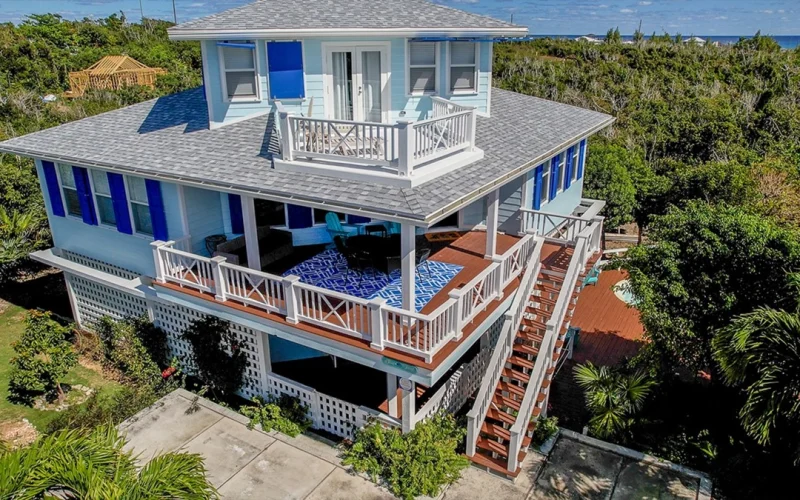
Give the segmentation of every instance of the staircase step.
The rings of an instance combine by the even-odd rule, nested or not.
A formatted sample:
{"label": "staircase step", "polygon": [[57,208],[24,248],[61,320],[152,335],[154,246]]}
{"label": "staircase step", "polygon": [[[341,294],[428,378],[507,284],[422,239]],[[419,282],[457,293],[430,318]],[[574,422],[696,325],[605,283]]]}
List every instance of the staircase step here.
{"label": "staircase step", "polygon": [[[521,471],[521,467],[518,467],[517,470],[512,472],[507,470],[507,459],[498,459],[477,452],[473,457],[469,457],[477,466],[494,471],[494,473],[512,480],[518,476]],[[521,452],[519,461],[520,465],[525,456],[523,452]]]}
{"label": "staircase step", "polygon": [[509,425],[513,425],[516,421],[516,417],[508,413],[494,408],[490,408],[487,413],[487,417],[498,421],[503,422]]}
{"label": "staircase step", "polygon": [[535,356],[538,354],[538,349],[528,345],[524,344],[514,344],[513,350],[525,354]]}
{"label": "staircase step", "polygon": [[496,391],[493,400],[498,407],[508,407],[516,411],[520,409],[521,405],[521,401],[516,401],[512,399],[502,396],[503,395]]}
{"label": "staircase step", "polygon": [[481,428],[481,432],[493,438],[498,438],[502,439],[506,442],[510,441],[510,431],[504,428],[500,425],[489,423],[484,422]]}
{"label": "staircase step", "polygon": [[525,392],[525,388],[517,385],[506,382],[500,381],[498,384],[498,389],[506,393],[515,394],[520,397],[524,397]]}
{"label": "staircase step", "polygon": [[524,368],[533,369],[534,365],[535,364],[531,361],[518,356],[513,355],[509,357],[508,362],[514,365],[520,366]]}
{"label": "staircase step", "polygon": [[499,443],[495,440],[488,438],[483,437],[479,437],[476,444],[477,447],[488,451],[496,453],[504,457],[508,457],[508,444]]}

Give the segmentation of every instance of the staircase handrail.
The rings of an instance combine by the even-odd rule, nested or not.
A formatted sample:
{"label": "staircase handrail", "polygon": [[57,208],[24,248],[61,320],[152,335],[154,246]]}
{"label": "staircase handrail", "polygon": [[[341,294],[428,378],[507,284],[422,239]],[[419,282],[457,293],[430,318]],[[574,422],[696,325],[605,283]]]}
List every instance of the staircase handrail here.
{"label": "staircase handrail", "polygon": [[479,427],[485,418],[492,400],[493,389],[496,387],[512,349],[519,325],[521,321],[525,303],[531,292],[541,268],[541,253],[544,243],[544,238],[540,236],[535,236],[536,244],[526,265],[526,269],[509,310],[505,314],[505,318],[500,335],[494,348],[492,355],[482,378],[478,393],[473,407],[467,415],[468,422],[467,430],[466,455],[474,456],[479,432]]}

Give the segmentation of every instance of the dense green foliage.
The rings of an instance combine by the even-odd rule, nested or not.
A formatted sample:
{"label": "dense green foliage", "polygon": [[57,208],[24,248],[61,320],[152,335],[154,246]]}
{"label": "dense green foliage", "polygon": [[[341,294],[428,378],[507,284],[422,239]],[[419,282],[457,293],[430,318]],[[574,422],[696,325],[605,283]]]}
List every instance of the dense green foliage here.
{"label": "dense green foliage", "polygon": [[104,396],[94,393],[84,402],[78,405],[73,405],[62,411],[47,426],[45,430],[47,434],[69,429],[91,429],[103,425],[117,425],[154,403],[163,395],[161,391],[156,391],[152,386],[136,387],[125,385],[118,391]]}
{"label": "dense green foliage", "polygon": [[625,265],[630,271],[630,281],[650,341],[644,350],[651,360],[650,369],[661,367],[667,370],[682,367],[695,371],[712,369],[711,342],[716,330],[728,324],[733,317],[764,305],[779,307],[794,300],[787,271],[800,270],[800,238],[796,231],[783,228],[770,219],[749,212],[743,208],[692,202],[681,208],[673,208],[665,216],[655,219],[649,236],[655,246],[640,246],[630,251]]}
{"label": "dense green foliage", "polygon": [[536,425],[531,440],[531,444],[534,446],[540,446],[551,437],[557,433],[559,429],[557,417],[547,417],[543,418],[536,419]]}
{"label": "dense green foliage", "polygon": [[[55,14],[32,15],[20,25],[0,24],[0,141],[170,93],[199,86],[201,82],[201,60],[199,44],[190,42],[170,42],[165,31],[172,24],[164,21],[147,19],[140,23],[130,23],[119,15],[97,20],[68,21]],[[0,154],[0,205],[11,219],[28,218],[24,227],[9,226],[0,221],[0,280],[14,275],[29,252],[46,244],[49,238],[43,203],[32,160]],[[169,73],[158,78],[155,89],[134,87],[117,91],[89,92],[79,99],[60,98],[54,102],[45,103],[41,97],[52,93],[57,96],[68,89],[68,73],[86,68],[104,56],[126,54],[149,66],[165,68]]]}
{"label": "dense green foliage", "polygon": [[468,466],[468,460],[456,450],[465,437],[465,429],[458,425],[452,415],[440,413],[420,423],[410,433],[402,434],[397,428],[387,428],[377,421],[373,421],[357,432],[355,440],[344,452],[343,464],[352,466],[355,471],[368,473],[375,482],[379,478],[384,481],[392,493],[404,499],[411,499],[423,495],[434,497],[439,495],[441,487],[456,481],[460,476],[461,471]]}
{"label": "dense green foliage", "polygon": [[29,499],[43,498],[124,499],[128,500],[161,498],[192,499],[218,498],[216,491],[206,478],[201,455],[182,452],[167,453],[157,456],[140,469],[132,453],[124,450],[125,441],[113,426],[101,426],[91,430],[62,431],[43,437],[27,447],[12,451],[0,451],[0,498]]}
{"label": "dense green foliage", "polygon": [[31,311],[26,319],[26,328],[19,342],[15,343],[13,349],[18,355],[11,360],[12,368],[9,383],[9,395],[17,401],[30,403],[35,396],[57,390],[58,397],[63,398],[63,392],[60,382],[67,373],[77,362],[77,357],[71,344],[67,339],[71,331],[52,319],[49,313]]}
{"label": "dense green foliage", "polygon": [[576,382],[585,390],[586,404],[592,414],[589,424],[592,434],[602,439],[614,439],[620,441],[627,441],[626,433],[630,430],[634,423],[636,415],[641,409],[655,382],[641,371],[633,373],[623,373],[620,369],[603,366],[598,367],[588,362],[584,364],[576,365],[574,369]]}
{"label": "dense green foliage", "polygon": [[257,396],[252,399],[253,404],[242,406],[238,411],[250,419],[249,427],[252,428],[259,424],[264,432],[275,430],[290,436],[294,437],[308,430],[311,426],[312,422],[308,415],[308,407],[297,398],[283,393],[280,398],[267,400],[261,397]]}
{"label": "dense green foliage", "polygon": [[166,337],[161,330],[151,326],[146,320],[128,319],[116,321],[108,317],[102,317],[96,326],[96,331],[103,345],[106,360],[130,381],[134,386],[142,386],[152,384],[161,379],[161,371],[146,348],[142,338],[146,332],[160,332],[165,342]]}
{"label": "dense green foliage", "polygon": [[761,308],[741,316],[720,331],[713,341],[714,357],[719,363],[724,379],[729,385],[746,387],[746,402],[739,412],[743,425],[748,434],[762,444],[768,444],[776,435],[787,442],[783,444],[794,449],[795,462],[800,461],[800,441],[797,437],[800,430],[800,315],[796,312],[789,312],[765,308]]}
{"label": "dense green foliage", "polygon": [[193,367],[193,374],[204,384],[208,387],[217,398],[231,396],[241,387],[247,363],[246,355],[234,333],[230,331],[228,322],[214,316],[205,316],[199,319],[192,321],[182,335],[191,345],[190,363]]}

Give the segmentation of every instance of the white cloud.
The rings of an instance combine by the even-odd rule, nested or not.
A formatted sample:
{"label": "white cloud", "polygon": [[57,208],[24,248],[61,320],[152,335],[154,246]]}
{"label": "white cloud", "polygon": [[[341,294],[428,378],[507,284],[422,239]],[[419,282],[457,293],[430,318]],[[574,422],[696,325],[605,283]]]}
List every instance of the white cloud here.
{"label": "white cloud", "polygon": [[620,10],[620,13],[626,14],[630,14],[635,13],[635,10],[626,8]]}
{"label": "white cloud", "polygon": [[652,5],[653,2],[648,0],[644,0],[646,1],[640,1],[638,4],[638,5],[643,6],[647,6]]}
{"label": "white cloud", "polygon": [[765,14],[770,15],[774,13],[774,12],[775,11],[767,9],[769,10],[761,10],[760,12]]}
{"label": "white cloud", "polygon": [[600,9],[605,9],[609,8],[609,5],[605,4],[602,4],[597,7]]}
{"label": "white cloud", "polygon": [[718,16],[713,19],[717,20],[727,20],[728,18],[728,16]]}

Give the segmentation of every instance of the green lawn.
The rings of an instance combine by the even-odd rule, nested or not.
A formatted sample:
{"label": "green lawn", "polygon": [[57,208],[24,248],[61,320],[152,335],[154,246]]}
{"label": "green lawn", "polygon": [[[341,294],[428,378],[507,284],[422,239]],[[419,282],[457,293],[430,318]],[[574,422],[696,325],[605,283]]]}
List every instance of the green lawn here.
{"label": "green lawn", "polygon": [[[27,418],[38,430],[43,430],[47,423],[58,414],[53,411],[40,411],[24,405],[14,404],[8,401],[8,382],[11,369],[10,360],[15,354],[12,348],[12,343],[20,339],[24,328],[25,309],[14,305],[10,305],[0,315],[0,422]],[[70,371],[64,382],[68,384],[81,384],[92,388],[103,393],[110,393],[121,387],[118,383],[104,379],[99,373],[78,365]]]}

